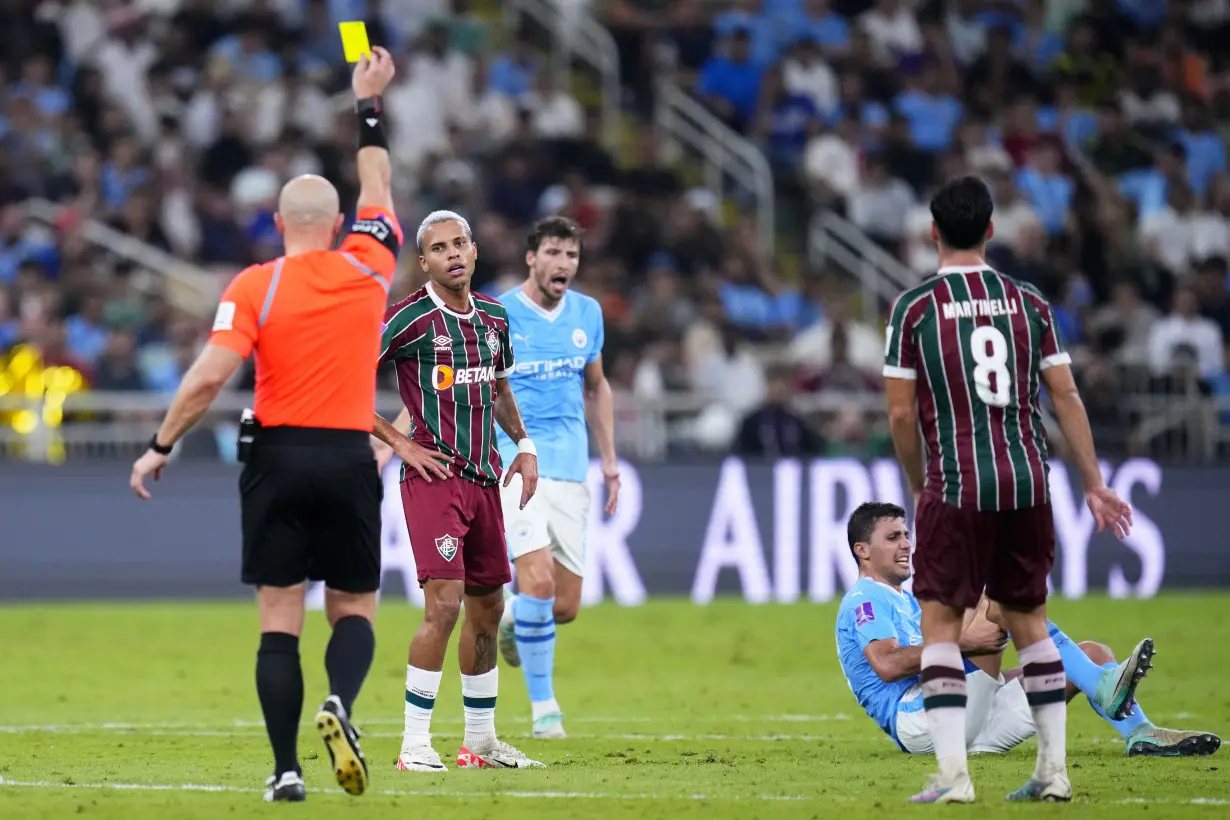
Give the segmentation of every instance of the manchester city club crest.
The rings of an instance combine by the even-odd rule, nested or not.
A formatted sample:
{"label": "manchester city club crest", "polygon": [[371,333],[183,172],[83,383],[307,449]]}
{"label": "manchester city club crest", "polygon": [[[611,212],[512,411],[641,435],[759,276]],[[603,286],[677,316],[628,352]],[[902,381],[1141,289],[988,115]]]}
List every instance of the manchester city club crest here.
{"label": "manchester city club crest", "polygon": [[458,539],[448,534],[434,540],[440,555],[447,561],[452,561],[458,550]]}
{"label": "manchester city club crest", "polygon": [[486,342],[493,354],[498,352],[500,344],[498,334],[493,327],[486,332]]}

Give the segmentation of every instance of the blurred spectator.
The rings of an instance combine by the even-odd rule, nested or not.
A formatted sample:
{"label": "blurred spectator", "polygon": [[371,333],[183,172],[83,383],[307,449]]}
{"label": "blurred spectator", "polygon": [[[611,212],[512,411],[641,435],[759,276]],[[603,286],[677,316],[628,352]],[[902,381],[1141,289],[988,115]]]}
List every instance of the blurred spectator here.
{"label": "blurred spectator", "polygon": [[523,38],[516,38],[508,50],[498,55],[491,63],[486,83],[490,89],[515,100],[527,93],[533,86],[533,80],[541,69],[540,61],[531,44]]}
{"label": "blurred spectator", "polygon": [[1055,236],[1066,232],[1069,214],[1075,193],[1075,186],[1070,178],[1062,172],[1059,154],[1052,145],[1040,144],[1031,151],[1027,166],[1018,172],[1016,182],[1028,202],[1036,212],[1040,222],[1048,235]]}
{"label": "blurred spectator", "polygon": [[94,385],[94,389],[108,391],[146,391],[147,386],[138,368],[135,356],[136,342],[134,334],[129,330],[120,330],[110,334],[98,364]]}
{"label": "blurred spectator", "polygon": [[1149,168],[1153,161],[1153,153],[1147,140],[1130,126],[1120,109],[1112,104],[1103,104],[1098,113],[1098,134],[1087,148],[1089,158],[1099,171],[1114,176]]}
{"label": "blurred spectator", "polygon": [[732,9],[720,13],[715,17],[713,25],[715,31],[720,37],[729,38],[740,32],[746,33],[749,39],[749,56],[752,63],[762,68],[766,68],[774,62],[777,55],[779,41],[774,20],[765,10],[766,0],[733,0]]}
{"label": "blurred spectator", "polygon": [[1226,257],[1217,256],[1201,260],[1196,267],[1196,276],[1193,285],[1197,292],[1201,307],[1201,314],[1215,322],[1221,331],[1223,339],[1230,342],[1230,278]]}
{"label": "blurred spectator", "polygon": [[832,0],[803,0],[797,4],[785,3],[785,26],[789,32],[797,32],[801,39],[809,39],[817,45],[825,59],[835,59],[844,56],[848,48],[850,40],[850,29],[845,18],[834,10]]}
{"label": "blurred spectator", "polygon": [[829,64],[824,61],[820,48],[820,44],[814,31],[805,31],[799,34],[792,47],[782,62],[782,77],[785,88],[790,94],[803,96],[809,100],[816,115],[826,117],[836,109],[839,99],[837,75]]}
{"label": "blurred spectator", "polygon": [[1149,342],[1150,366],[1156,376],[1172,375],[1179,360],[1181,349],[1188,349],[1194,355],[1196,371],[1201,378],[1212,379],[1225,372],[1223,336],[1221,330],[1215,322],[1200,315],[1197,293],[1190,286],[1182,285],[1175,289],[1171,313],[1153,325]]}
{"label": "blurred spectator", "polygon": [[698,95],[730,126],[741,133],[754,117],[762,78],[763,68],[752,61],[750,32],[745,28],[735,28],[729,35],[723,38],[719,49],[701,68],[696,89]]}
{"label": "blurred spectator", "polygon": [[[393,83],[384,95],[391,124],[391,148],[396,159],[414,172],[427,155],[444,149],[447,144],[447,119],[449,112],[444,99],[442,89],[433,84],[433,74],[430,60],[425,58],[401,65]],[[468,78],[468,73],[456,79],[458,83]]]}
{"label": "blurred spectator", "polygon": [[895,250],[896,243],[904,237],[906,217],[914,203],[914,196],[907,183],[890,175],[883,156],[873,155],[867,159],[861,187],[849,200],[849,219],[873,239],[891,250]]}
{"label": "blurred spectator", "polygon": [[1142,300],[1138,286],[1132,281],[1120,281],[1114,285],[1110,302],[1094,313],[1089,322],[1089,335],[1104,351],[1114,351],[1116,360],[1122,365],[1141,366],[1148,364],[1150,357],[1150,345],[1153,338],[1153,329],[1159,317],[1157,309]]}
{"label": "blurred spectator", "polygon": [[22,205],[15,201],[0,205],[0,286],[11,282],[16,276],[23,263],[32,262],[38,265],[44,274],[54,275],[58,270],[58,254],[50,236],[29,223]]}
{"label": "blurred spectator", "polygon": [[767,376],[767,391],[764,404],[744,417],[734,444],[734,452],[744,457],[763,458],[783,458],[812,456],[822,454],[824,447],[823,440],[815,434],[801,417],[789,408],[795,392],[790,371],[776,370]]}
{"label": "blurred spectator", "polygon": [[1195,221],[1194,196],[1184,182],[1167,185],[1165,207],[1141,216],[1138,231],[1145,249],[1151,258],[1174,274],[1186,274],[1195,253]]}
{"label": "blurred spectator", "polygon": [[837,291],[824,302],[824,320],[810,326],[794,338],[789,347],[789,359],[806,373],[822,373],[836,364],[848,363],[867,377],[878,376],[883,364],[883,334],[865,324],[854,319],[850,296]]}
{"label": "blurred spectator", "polygon": [[859,20],[860,26],[870,38],[877,59],[886,64],[895,62],[897,58],[916,54],[922,51],[923,39],[916,16],[910,8],[900,0],[875,0],[872,8],[864,13]]}
{"label": "blurred spectator", "polygon": [[774,69],[765,74],[760,99],[760,106],[753,132],[760,141],[774,171],[779,177],[779,186],[796,179],[801,166],[810,130],[817,117],[817,110],[811,98],[791,89],[784,81],[781,70]]}
{"label": "blurred spectator", "polygon": [[708,58],[713,48],[715,34],[713,22],[706,13],[707,9],[704,0],[678,0],[668,5],[668,20],[663,39],[664,63],[682,74],[683,85],[692,85],[696,74]]}
{"label": "blurred spectator", "polygon": [[807,144],[803,159],[803,170],[817,201],[828,203],[849,198],[857,191],[860,180],[859,134],[860,126],[856,114],[846,113],[831,130],[814,135]]}
{"label": "blurred spectator", "polygon": [[521,101],[523,106],[533,113],[535,132],[544,139],[550,139],[581,136],[585,129],[584,112],[579,102],[565,90],[559,87],[553,73],[549,71],[542,71],[535,77],[533,89],[525,94]]}
{"label": "blurred spectator", "polygon": [[939,69],[932,63],[927,63],[918,74],[906,75],[905,88],[893,101],[894,109],[903,115],[909,123],[912,141],[917,148],[930,153],[937,153],[947,150],[952,143],[954,132],[964,114],[962,104],[941,89]]}
{"label": "blurred spectator", "polygon": [[765,396],[766,387],[763,367],[743,335],[732,326],[728,325],[720,329],[720,344],[704,353],[695,366],[695,387],[714,405],[735,420],[742,417],[761,404]]}
{"label": "blurred spectator", "polygon": [[1163,87],[1160,66],[1142,59],[1128,70],[1128,87],[1120,92],[1120,105],[1128,121],[1143,133],[1162,137],[1180,120],[1181,112],[1179,99],[1173,92]]}
{"label": "blurred spectator", "polygon": [[1012,48],[1012,28],[998,26],[985,33],[985,52],[967,68],[964,74],[966,87],[972,93],[972,100],[981,111],[992,112],[1005,101],[1015,100],[1023,96],[1036,97],[1041,89],[1034,74],[1026,63],[1015,55]]}
{"label": "blurred spectator", "polygon": [[1118,66],[1114,56],[1098,48],[1098,31],[1092,18],[1083,18],[1075,21],[1068,30],[1066,49],[1056,59],[1053,65],[1057,78],[1074,85],[1082,102],[1090,107],[1109,104],[1113,99],[1118,82]]}

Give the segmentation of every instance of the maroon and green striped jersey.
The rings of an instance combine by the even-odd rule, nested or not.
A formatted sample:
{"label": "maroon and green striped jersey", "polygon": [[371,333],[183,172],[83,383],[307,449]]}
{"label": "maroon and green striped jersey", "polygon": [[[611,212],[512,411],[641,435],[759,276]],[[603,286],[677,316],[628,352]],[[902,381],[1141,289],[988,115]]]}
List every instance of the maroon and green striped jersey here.
{"label": "maroon and green striped jersey", "polygon": [[448,308],[430,283],[387,311],[382,334],[380,361],[394,362],[400,394],[412,418],[411,438],[420,444],[452,456],[454,473],[484,486],[497,483],[501,470],[494,427],[494,381],[508,377],[514,366],[507,313],[501,303],[478,294],[471,294],[471,310],[463,315]]}
{"label": "maroon and green striped jersey", "polygon": [[1039,401],[1040,371],[1071,361],[1063,347],[1051,306],[1035,288],[985,267],[946,267],[898,297],[891,312],[887,332],[884,377],[917,380],[917,401],[927,454],[926,487],[951,505],[980,510],[1007,510],[1035,506],[1048,502],[1047,448]]}

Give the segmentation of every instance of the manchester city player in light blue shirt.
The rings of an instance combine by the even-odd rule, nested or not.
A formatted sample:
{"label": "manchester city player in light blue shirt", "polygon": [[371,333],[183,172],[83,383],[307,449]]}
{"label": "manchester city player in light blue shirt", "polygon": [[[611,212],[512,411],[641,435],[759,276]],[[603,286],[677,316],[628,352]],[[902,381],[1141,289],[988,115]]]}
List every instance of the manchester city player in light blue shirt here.
{"label": "manchester city player in light blue shirt", "polygon": [[[589,428],[595,432],[607,494],[606,514],[615,512],[620,484],[614,441],[613,399],[602,365],[604,334],[602,309],[596,300],[568,288],[578,272],[583,234],[576,222],[558,215],[538,220],[527,237],[526,263],[529,269],[525,283],[499,297],[509,316],[516,365],[510,381],[527,429],[537,448],[539,475],[538,491],[521,510],[519,476],[502,489],[506,536],[520,594],[506,602],[498,645],[510,666],[522,665],[531,703],[535,738],[565,738],[561,711],[553,692],[555,626],[577,618],[586,554],[586,533],[589,514]],[[516,456],[517,445],[497,430],[502,461]]]}
{"label": "manchester city player in light blue shirt", "polygon": [[[840,602],[836,628],[837,649],[842,670],[860,706],[903,751],[922,755],[933,751],[919,680],[922,647],[921,612],[916,598],[902,586],[910,576],[911,545],[901,506],[872,502],[859,506],[848,520],[848,540],[861,574]],[[1109,648],[1096,642],[1076,643],[1050,622],[1049,632],[1060,652],[1068,682],[1068,699],[1083,691],[1094,709],[1123,736],[1127,755],[1182,756],[1213,754],[1221,740],[1211,733],[1155,728],[1135,701],[1135,688],[1149,668],[1154,645],[1148,638],[1139,643],[1126,661],[1117,664]],[[968,617],[960,646],[965,659],[968,700],[967,745],[968,752],[1005,752],[1035,734],[1032,716],[1017,670],[1000,670],[1006,635],[999,629],[997,612],[985,599],[979,609]],[[1118,713],[1125,715],[1117,721],[1107,716]]]}

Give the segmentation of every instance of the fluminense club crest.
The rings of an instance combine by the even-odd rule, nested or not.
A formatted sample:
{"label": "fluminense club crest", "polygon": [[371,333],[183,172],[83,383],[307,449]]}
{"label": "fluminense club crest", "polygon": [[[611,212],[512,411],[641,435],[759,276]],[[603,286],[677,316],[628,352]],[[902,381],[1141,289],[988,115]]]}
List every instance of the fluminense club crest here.
{"label": "fluminense club crest", "polygon": [[500,345],[498,333],[494,328],[490,328],[486,334],[486,343],[493,354],[497,353]]}
{"label": "fluminense club crest", "polygon": [[459,543],[457,538],[447,534],[439,538],[435,539],[435,544],[440,555],[447,561],[451,561],[457,553]]}

